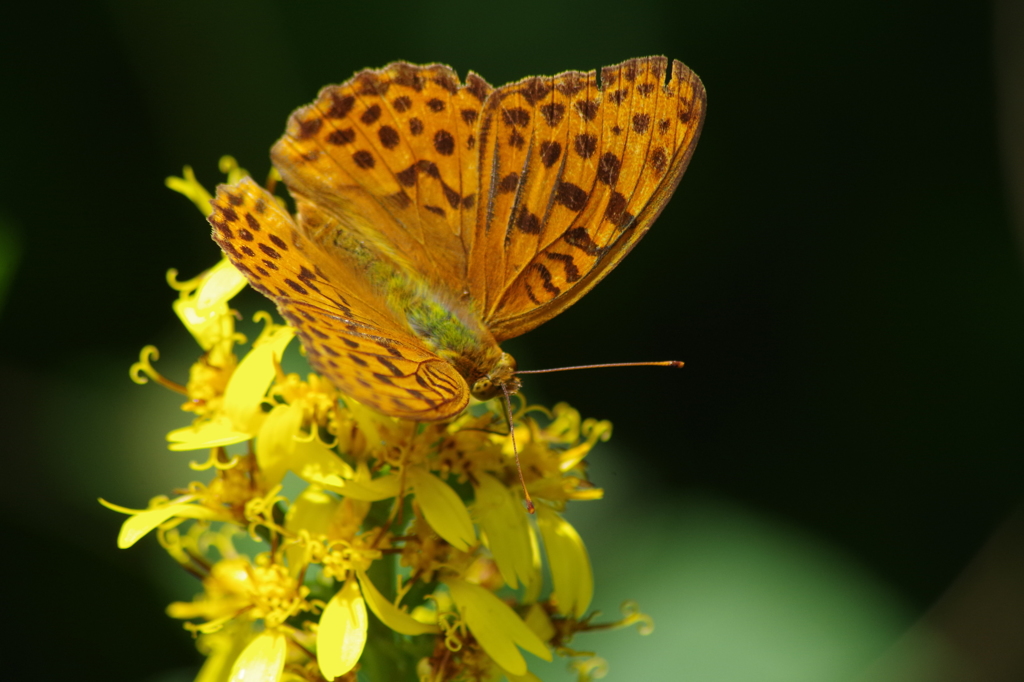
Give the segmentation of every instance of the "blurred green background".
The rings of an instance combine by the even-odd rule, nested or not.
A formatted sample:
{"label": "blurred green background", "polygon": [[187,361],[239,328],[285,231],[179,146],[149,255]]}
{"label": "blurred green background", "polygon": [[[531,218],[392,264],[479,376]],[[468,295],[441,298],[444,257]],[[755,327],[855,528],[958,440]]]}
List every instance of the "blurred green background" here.
{"label": "blurred green background", "polygon": [[[506,346],[524,368],[645,359],[683,359],[684,370],[612,370],[529,377],[525,393],[536,402],[568,401],[587,415],[614,421],[615,438],[592,456],[595,481],[607,489],[607,502],[581,504],[570,514],[593,551],[600,607],[612,613],[625,598],[638,598],[658,627],[650,638],[623,631],[580,638],[610,660],[612,679],[720,681],[939,680],[1024,680],[1024,661],[1000,643],[1024,638],[1024,585],[1003,578],[1024,563],[1024,533],[1016,513],[1024,491],[1024,291],[1013,207],[1022,203],[1021,168],[1024,14],[1013,0],[788,2],[668,0],[360,3],[262,1],[111,2],[9,5],[0,21],[3,139],[0,179],[0,390],[9,616],[22,636],[7,643],[38,679],[189,680],[199,660],[188,635],[162,613],[165,604],[199,590],[179,576],[151,538],[127,552],[113,546],[120,518],[96,505],[98,495],[133,506],[188,480],[187,455],[166,452],[163,435],[188,421],[173,394],[129,383],[127,369],[145,343],[161,346],[161,370],[182,381],[198,351],[173,316],[163,272],[172,267],[191,277],[219,258],[200,214],[162,181],[190,163],[208,188],[219,180],[218,156],[230,152],[260,178],[289,112],[361,68],[397,60],[450,63],[462,76],[471,68],[496,85],[529,75],[596,68],[634,56],[661,54],[684,61],[702,77],[708,92],[708,119],[688,173],[653,231],[608,279],[566,314]],[[250,292],[237,302],[246,316],[267,305]],[[565,680],[561,665],[544,675]]]}

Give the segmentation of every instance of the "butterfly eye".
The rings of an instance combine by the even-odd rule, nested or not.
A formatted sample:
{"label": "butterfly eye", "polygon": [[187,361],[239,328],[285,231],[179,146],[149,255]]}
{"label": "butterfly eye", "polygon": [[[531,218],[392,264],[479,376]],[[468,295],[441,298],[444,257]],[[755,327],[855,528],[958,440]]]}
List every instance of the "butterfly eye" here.
{"label": "butterfly eye", "polygon": [[489,376],[484,376],[473,383],[472,392],[473,396],[479,400],[487,400],[496,396],[499,392],[498,387]]}

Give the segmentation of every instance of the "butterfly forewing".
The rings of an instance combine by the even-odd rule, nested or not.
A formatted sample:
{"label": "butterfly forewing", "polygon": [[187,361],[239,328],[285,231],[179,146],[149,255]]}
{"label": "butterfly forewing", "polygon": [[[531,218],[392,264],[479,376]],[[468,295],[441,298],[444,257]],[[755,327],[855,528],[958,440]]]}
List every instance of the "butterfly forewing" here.
{"label": "butterfly forewing", "polygon": [[446,419],[460,412],[469,401],[466,383],[453,366],[425,348],[422,342],[394,312],[373,285],[364,256],[341,253],[328,254],[299,230],[294,221],[272,196],[247,177],[235,185],[219,187],[209,219],[214,228],[213,236],[230,260],[248,278],[253,287],[273,300],[284,317],[297,329],[311,364],[345,393],[378,410],[397,417],[420,420]]}
{"label": "butterfly forewing", "polygon": [[[521,169],[508,169],[526,180],[516,193],[517,199],[501,214],[490,217],[491,231],[483,230],[488,252],[501,251],[504,266],[499,277],[490,272],[487,281],[485,322],[499,341],[528,331],[570,306],[607,274],[649,229],[681,177],[696,142],[704,114],[704,90],[698,78],[682,64],[674,61],[670,81],[665,84],[667,61],[662,57],[632,60],[603,70],[601,89],[592,88],[593,74],[586,74],[581,81],[589,87],[575,88],[576,73],[555,76],[554,101],[564,104],[568,114],[578,118],[576,132],[571,130],[560,175],[539,174],[546,179],[535,188],[530,184],[544,156],[539,147],[547,138],[536,133]],[[525,214],[545,216],[538,230],[523,229]],[[531,87],[529,80],[497,89],[491,99],[502,96],[505,90]],[[502,157],[500,135],[482,153]],[[541,114],[532,123],[542,131],[547,122]],[[477,261],[478,242],[471,253],[471,269]],[[494,225],[504,238],[496,238]]]}
{"label": "butterfly forewing", "polygon": [[335,214],[345,227],[370,241],[378,251],[414,270],[439,287],[458,292],[467,279],[467,241],[475,225],[479,185],[476,129],[481,107],[492,88],[472,73],[463,87],[450,67],[438,65],[416,66],[398,62],[379,70],[365,70],[341,85],[324,88],[314,103],[293,113],[285,136],[274,146],[272,157],[290,191]]}

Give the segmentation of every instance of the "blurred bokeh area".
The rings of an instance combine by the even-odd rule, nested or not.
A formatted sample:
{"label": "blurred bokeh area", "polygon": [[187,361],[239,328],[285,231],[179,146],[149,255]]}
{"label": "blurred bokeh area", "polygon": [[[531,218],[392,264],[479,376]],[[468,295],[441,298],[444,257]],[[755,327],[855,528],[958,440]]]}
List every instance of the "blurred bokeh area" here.
{"label": "blurred bokeh area", "polygon": [[[592,479],[607,491],[605,501],[574,504],[569,513],[591,551],[597,583],[596,607],[614,619],[623,600],[636,599],[657,627],[647,638],[632,630],[588,634],[575,643],[608,659],[610,680],[684,680],[700,682],[1007,682],[1024,678],[1024,3],[1013,0],[858,1],[534,0],[506,3],[437,0],[396,3],[261,0],[149,2],[84,0],[74,3],[17,2],[0,17],[3,139],[0,172],[0,430],[8,619],[17,633],[4,657],[30,667],[33,679],[175,682],[192,679],[201,660],[188,633],[164,614],[165,604],[200,590],[149,538],[126,552],[114,547],[122,517],[98,506],[97,497],[136,507],[188,480],[190,454],[167,451],[165,432],[189,423],[176,394],[130,382],[127,371],[146,343],[161,348],[160,370],[182,382],[200,351],[171,312],[167,269],[191,278],[220,258],[201,214],[163,183],[188,163],[208,188],[221,181],[217,159],[231,153],[259,179],[269,171],[268,153],[293,109],[312,100],[320,87],[392,61],[442,62],[498,85],[530,75],[594,69],[635,56],[662,54],[683,61],[704,79],[709,107],[702,138],[675,196],[647,237],[602,284],[566,313],[506,346],[524,369],[615,361],[681,359],[684,369],[620,369],[527,377],[525,393],[533,403],[565,402],[616,425],[612,440],[592,453]],[[530,661],[545,680],[571,680],[564,664]],[[235,300],[246,318],[269,304],[248,291]]]}

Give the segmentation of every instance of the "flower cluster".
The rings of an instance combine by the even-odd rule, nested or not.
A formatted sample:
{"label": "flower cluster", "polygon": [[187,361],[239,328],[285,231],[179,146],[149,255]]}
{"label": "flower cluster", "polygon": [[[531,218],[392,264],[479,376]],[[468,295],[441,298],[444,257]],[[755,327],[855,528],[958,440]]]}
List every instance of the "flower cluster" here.
{"label": "flower cluster", "polygon": [[[173,309],[203,350],[183,386],[164,377],[153,366],[158,351],[147,346],[130,372],[139,384],[153,380],[186,396],[182,409],[195,415],[192,425],[168,433],[170,450],[209,452],[205,463],[191,463],[209,479],[152,500],[146,510],[133,510],[102,502],[111,509],[128,514],[118,538],[119,547],[129,547],[153,530],[166,552],[202,582],[202,592],[190,602],[171,603],[167,613],[186,622],[207,658],[197,680],[354,680],[358,671],[369,680],[536,680],[520,650],[549,661],[554,653],[571,659],[581,681],[603,675],[603,660],[568,647],[574,634],[582,631],[635,624],[649,632],[650,620],[631,606],[617,623],[594,623],[588,611],[594,589],[590,563],[582,539],[561,514],[569,500],[598,500],[603,492],[588,481],[584,458],[595,444],[610,437],[611,424],[582,417],[565,403],[550,410],[520,400],[512,416],[523,476],[537,506],[535,518],[525,512],[507,416],[499,402],[477,403],[449,423],[416,423],[383,416],[342,395],[325,378],[285,373],[280,362],[295,330],[275,323],[265,311],[255,315],[264,328],[245,353],[230,301],[245,285],[245,279],[225,260],[194,279],[179,283],[172,270],[168,280],[179,293]],[[189,170],[168,182],[208,214],[210,197]],[[228,158],[221,164],[231,180],[244,172]],[[550,580],[545,591],[542,553]]]}

